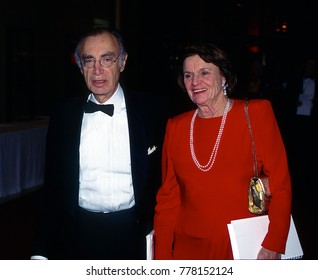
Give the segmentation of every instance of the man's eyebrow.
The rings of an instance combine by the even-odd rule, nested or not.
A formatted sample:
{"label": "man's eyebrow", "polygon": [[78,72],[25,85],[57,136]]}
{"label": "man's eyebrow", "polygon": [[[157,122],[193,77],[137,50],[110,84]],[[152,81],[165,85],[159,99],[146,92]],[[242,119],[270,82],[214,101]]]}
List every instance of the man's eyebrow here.
{"label": "man's eyebrow", "polygon": [[114,52],[108,52],[102,55],[101,56],[101,57],[110,56],[116,56]]}
{"label": "man's eyebrow", "polygon": [[[105,54],[101,55],[101,57],[112,56],[116,57],[114,56],[116,56],[114,52],[106,52]],[[89,54],[84,54],[83,53],[82,58],[86,58],[84,59],[89,58],[95,58],[95,57]]]}
{"label": "man's eyebrow", "polygon": [[87,54],[83,54],[82,57],[82,59],[91,58],[95,58],[91,55]]}

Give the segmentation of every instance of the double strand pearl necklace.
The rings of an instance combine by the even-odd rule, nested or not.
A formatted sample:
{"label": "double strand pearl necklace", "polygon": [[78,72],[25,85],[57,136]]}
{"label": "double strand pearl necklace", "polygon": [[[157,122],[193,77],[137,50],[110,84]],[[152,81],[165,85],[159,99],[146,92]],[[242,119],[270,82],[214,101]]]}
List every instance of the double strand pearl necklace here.
{"label": "double strand pearl necklace", "polygon": [[190,145],[191,155],[193,160],[196,165],[201,171],[205,172],[209,171],[212,167],[215,161],[219,145],[224,128],[227,116],[230,106],[230,99],[228,99],[225,107],[220,126],[216,141],[210,157],[208,163],[205,165],[201,165],[198,160],[195,154],[194,147],[193,138],[194,122],[198,112],[198,108],[194,113],[191,121],[190,128]]}

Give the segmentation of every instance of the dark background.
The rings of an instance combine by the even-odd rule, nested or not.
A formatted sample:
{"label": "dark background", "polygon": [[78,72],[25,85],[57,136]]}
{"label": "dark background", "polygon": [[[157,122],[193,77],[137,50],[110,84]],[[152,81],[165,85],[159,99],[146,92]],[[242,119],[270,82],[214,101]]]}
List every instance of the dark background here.
{"label": "dark background", "polygon": [[[86,93],[86,88],[83,78],[73,59],[73,52],[77,41],[83,32],[94,26],[100,25],[113,26],[121,30],[125,38],[129,55],[123,80],[131,89],[144,90],[169,96],[175,114],[189,107],[188,98],[177,86],[175,71],[179,48],[187,43],[209,41],[221,46],[228,53],[239,76],[239,83],[246,74],[245,70],[251,58],[260,57],[275,81],[282,82],[307,54],[317,52],[317,28],[318,18],[315,0],[290,1],[284,0],[167,0],[160,1],[144,0],[92,0],[84,2],[78,1],[22,1],[2,0],[0,10],[0,123],[27,122],[47,117],[55,104],[63,99]],[[37,206],[42,189],[38,190],[1,204],[0,219],[2,227],[6,229],[1,235],[1,240],[6,240],[1,248],[0,259],[29,259],[35,217],[38,212]],[[317,259],[317,230],[312,219],[316,213],[317,184],[307,184],[302,180],[293,184],[293,215],[305,253],[305,259]],[[311,162],[317,165],[316,157],[309,154],[300,159],[292,153],[290,157],[297,162],[290,165],[293,177],[299,173],[298,167],[304,163]],[[284,116],[285,101],[276,107]],[[303,154],[302,146],[295,146],[299,154]]]}
{"label": "dark background", "polygon": [[[129,56],[128,63],[123,79],[130,87],[152,91],[170,96],[176,106],[186,102],[176,86],[175,77],[175,65],[179,47],[188,42],[211,41],[224,48],[229,54],[238,73],[243,70],[248,57],[255,54],[260,55],[275,75],[283,75],[304,52],[317,49],[317,17],[314,0],[305,0],[296,2],[284,0],[192,0],[149,1],[145,0],[93,0],[83,3],[79,1],[16,1],[4,0],[1,5],[0,16],[0,123],[29,120],[48,115],[53,105],[64,98],[84,93],[86,89],[80,72],[72,59],[73,50],[80,35],[87,29],[97,25],[111,25],[121,30],[125,37]],[[282,28],[283,23],[287,23],[287,29]]]}

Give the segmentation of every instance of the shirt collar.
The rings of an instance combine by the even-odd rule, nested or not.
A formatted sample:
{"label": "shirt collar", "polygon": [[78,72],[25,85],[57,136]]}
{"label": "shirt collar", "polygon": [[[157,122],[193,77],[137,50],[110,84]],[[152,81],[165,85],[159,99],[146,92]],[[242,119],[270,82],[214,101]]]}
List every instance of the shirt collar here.
{"label": "shirt collar", "polygon": [[[118,84],[118,86],[116,90],[110,99],[103,103],[101,104],[113,104],[114,106],[114,112],[118,112],[122,110],[124,106],[124,93],[122,88],[120,84]],[[94,93],[90,93],[88,97],[87,101],[91,101],[95,103],[100,104],[95,98],[93,94]]]}

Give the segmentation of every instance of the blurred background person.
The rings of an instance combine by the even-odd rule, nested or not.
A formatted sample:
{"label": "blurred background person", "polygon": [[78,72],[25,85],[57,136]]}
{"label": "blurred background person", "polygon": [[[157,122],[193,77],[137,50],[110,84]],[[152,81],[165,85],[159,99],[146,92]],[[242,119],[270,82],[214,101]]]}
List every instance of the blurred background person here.
{"label": "blurred background person", "polygon": [[[294,185],[295,199],[295,208],[299,205],[305,210],[312,212],[313,207],[316,203],[315,199],[318,193],[316,183],[315,173],[318,167],[316,159],[318,155],[318,144],[317,146],[318,137],[316,131],[318,123],[318,63],[317,56],[313,51],[309,51],[304,55],[295,60],[295,66],[288,76],[284,85],[284,91],[280,101],[280,107],[284,117],[283,124],[285,128],[285,140],[290,163],[290,167]],[[313,232],[308,231],[308,234],[313,234]]]}

